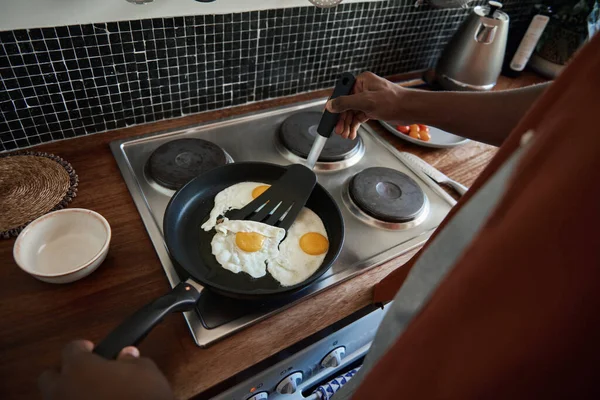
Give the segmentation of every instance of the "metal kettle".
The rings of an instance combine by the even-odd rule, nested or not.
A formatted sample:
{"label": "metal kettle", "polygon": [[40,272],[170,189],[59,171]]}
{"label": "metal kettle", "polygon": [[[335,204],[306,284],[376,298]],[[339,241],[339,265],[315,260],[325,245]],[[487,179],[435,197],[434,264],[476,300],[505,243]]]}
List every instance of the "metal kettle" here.
{"label": "metal kettle", "polygon": [[490,1],[488,6],[475,6],[473,11],[462,24],[444,49],[435,70],[436,78],[443,88],[450,90],[477,90],[481,91],[490,90],[494,87],[501,72],[506,46],[509,24],[509,16],[504,12],[500,11],[502,4],[495,1]]}

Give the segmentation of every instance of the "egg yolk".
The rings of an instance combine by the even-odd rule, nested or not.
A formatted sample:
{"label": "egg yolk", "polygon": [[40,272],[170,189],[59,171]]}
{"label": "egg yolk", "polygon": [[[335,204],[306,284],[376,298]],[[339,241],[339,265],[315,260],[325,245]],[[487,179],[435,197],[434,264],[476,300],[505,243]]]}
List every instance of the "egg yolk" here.
{"label": "egg yolk", "polygon": [[263,194],[266,190],[270,188],[270,185],[263,185],[255,187],[252,192],[252,196],[254,199],[258,197]]}
{"label": "egg yolk", "polygon": [[301,249],[306,253],[310,255],[318,255],[326,253],[328,249],[328,239],[319,233],[315,232],[310,232],[303,235],[300,239],[299,244]]}
{"label": "egg yolk", "polygon": [[262,248],[265,237],[259,233],[253,232],[237,232],[236,235],[236,245],[242,250],[248,252],[254,252],[258,251]]}

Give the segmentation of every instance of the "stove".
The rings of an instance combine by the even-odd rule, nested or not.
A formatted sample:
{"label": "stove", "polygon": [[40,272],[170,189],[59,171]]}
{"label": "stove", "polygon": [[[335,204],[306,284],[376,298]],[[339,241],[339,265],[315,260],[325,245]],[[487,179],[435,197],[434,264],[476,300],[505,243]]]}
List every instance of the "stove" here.
{"label": "stove", "polygon": [[[421,245],[427,240],[456,202],[434,182],[418,171],[413,172],[397,158],[398,151],[365,124],[359,129],[357,140],[351,141],[334,135],[329,139],[315,168],[319,183],[327,189],[341,209],[346,229],[345,245],[334,265],[309,288],[285,300],[256,304],[223,297],[208,290],[203,291],[195,311],[183,313],[195,341],[200,347],[206,347],[236,332],[284,310],[292,305],[383,263]],[[181,280],[168,254],[162,235],[162,221],[167,204],[177,188],[196,175],[229,162],[259,161],[284,165],[304,162],[310,149],[326,99],[322,99],[180,129],[111,142],[111,148],[129,190],[145,225],[171,286],[177,285]]]}

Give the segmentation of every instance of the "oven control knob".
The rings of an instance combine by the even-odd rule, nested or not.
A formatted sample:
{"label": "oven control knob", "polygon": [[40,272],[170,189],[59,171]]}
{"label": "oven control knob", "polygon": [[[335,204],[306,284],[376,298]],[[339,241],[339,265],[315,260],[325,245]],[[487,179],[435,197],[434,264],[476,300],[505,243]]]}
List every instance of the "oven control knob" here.
{"label": "oven control knob", "polygon": [[327,354],[320,363],[321,367],[326,368],[333,368],[338,367],[341,363],[341,361],[345,355],[345,347],[341,346],[336,348]]}
{"label": "oven control knob", "polygon": [[276,388],[276,392],[280,394],[292,394],[296,392],[298,385],[302,382],[303,376],[302,372],[295,372],[282,379],[278,384]]}
{"label": "oven control knob", "polygon": [[267,400],[268,398],[268,393],[264,391],[262,392],[260,392],[247,399],[248,400]]}

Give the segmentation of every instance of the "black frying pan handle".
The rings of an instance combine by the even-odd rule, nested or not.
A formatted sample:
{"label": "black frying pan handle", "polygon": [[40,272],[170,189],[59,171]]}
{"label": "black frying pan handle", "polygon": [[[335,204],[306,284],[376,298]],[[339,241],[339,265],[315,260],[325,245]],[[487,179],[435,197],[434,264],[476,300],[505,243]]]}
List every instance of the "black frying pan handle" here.
{"label": "black frying pan handle", "polygon": [[[328,138],[330,137],[339,119],[340,114],[330,112],[325,110],[318,125],[317,132],[322,136]],[[338,80],[330,99],[348,95],[351,93],[356,78],[350,73],[346,72],[341,75]]]}
{"label": "black frying pan handle", "polygon": [[173,312],[181,312],[193,309],[202,292],[193,286],[185,282],[181,282],[170,292],[157,299],[141,308],[123,322],[116,328],[102,341],[95,348],[93,352],[107,359],[115,359],[119,353],[124,347],[136,345],[166,316]]}

